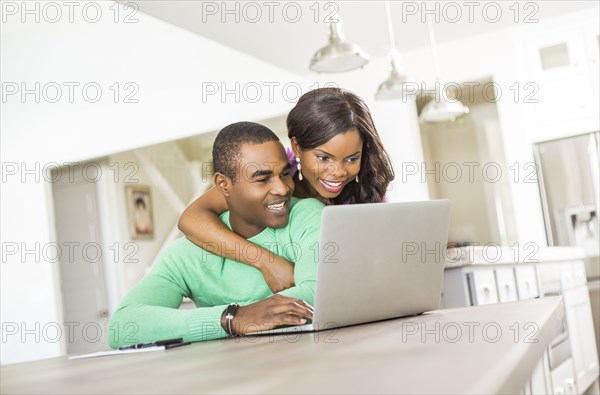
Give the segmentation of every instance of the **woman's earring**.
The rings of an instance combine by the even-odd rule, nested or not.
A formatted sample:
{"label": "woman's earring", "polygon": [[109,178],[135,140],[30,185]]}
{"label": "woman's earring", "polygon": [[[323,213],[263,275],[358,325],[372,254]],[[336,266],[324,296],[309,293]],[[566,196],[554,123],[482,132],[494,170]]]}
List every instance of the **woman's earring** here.
{"label": "woman's earring", "polygon": [[358,183],[359,183],[359,176],[357,175],[355,179],[355,182]]}
{"label": "woman's earring", "polygon": [[302,176],[300,160],[297,156],[296,158],[297,166],[298,176],[298,178],[301,182],[303,180],[303,176]]}

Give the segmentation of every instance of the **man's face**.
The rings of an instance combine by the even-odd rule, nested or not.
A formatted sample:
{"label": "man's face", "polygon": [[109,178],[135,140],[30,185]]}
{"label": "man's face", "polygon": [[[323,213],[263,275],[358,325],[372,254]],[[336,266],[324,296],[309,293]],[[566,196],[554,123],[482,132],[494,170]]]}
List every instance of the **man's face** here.
{"label": "man's face", "polygon": [[289,219],[290,201],[294,188],[294,184],[290,172],[290,165],[281,143],[273,141],[260,144],[244,144],[240,151],[241,160],[237,169],[237,176],[236,181],[232,183],[229,179],[229,193],[226,197],[229,207],[231,225],[234,231],[244,237],[249,238],[263,231],[266,227],[279,228],[286,226]]}

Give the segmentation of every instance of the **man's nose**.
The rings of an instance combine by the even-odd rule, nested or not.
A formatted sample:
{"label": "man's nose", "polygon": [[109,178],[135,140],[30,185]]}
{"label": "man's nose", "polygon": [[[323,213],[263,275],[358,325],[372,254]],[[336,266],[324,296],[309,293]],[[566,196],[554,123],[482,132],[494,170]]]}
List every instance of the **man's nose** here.
{"label": "man's nose", "polygon": [[283,180],[282,178],[278,177],[274,177],[271,190],[271,193],[277,195],[284,196],[289,194],[290,189],[290,185]]}

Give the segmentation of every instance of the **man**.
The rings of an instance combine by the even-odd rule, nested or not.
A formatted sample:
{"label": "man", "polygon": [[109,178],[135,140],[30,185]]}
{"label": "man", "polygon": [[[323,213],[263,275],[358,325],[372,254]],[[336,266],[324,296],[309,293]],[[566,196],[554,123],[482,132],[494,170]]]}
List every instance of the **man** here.
{"label": "man", "polygon": [[[269,329],[282,324],[299,325],[312,318],[312,308],[316,279],[316,247],[319,240],[321,211],[324,205],[315,199],[298,200],[292,197],[294,185],[287,156],[277,136],[269,129],[256,123],[240,122],[225,127],[218,135],[213,146],[214,178],[215,187],[225,196],[229,210],[221,216],[223,222],[241,236],[295,263],[294,272],[295,286],[273,295],[260,271],[250,266],[214,255],[200,248],[185,238],[178,239],[162,254],[152,270],[126,295],[110,321],[109,345],[114,348],[129,344],[182,337],[185,341],[201,341]],[[179,309],[183,296],[193,300],[197,308],[189,310]],[[240,253],[253,254],[252,250]]]}

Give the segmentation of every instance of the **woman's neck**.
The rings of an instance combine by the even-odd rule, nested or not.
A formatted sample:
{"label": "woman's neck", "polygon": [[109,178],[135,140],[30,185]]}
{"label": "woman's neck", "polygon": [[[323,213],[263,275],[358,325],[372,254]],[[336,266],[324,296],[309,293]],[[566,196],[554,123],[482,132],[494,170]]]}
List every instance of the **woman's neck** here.
{"label": "woman's neck", "polygon": [[302,181],[298,180],[296,175],[295,180],[295,185],[296,185],[293,196],[300,198],[314,198],[318,200],[327,205],[333,204],[332,200],[322,196],[311,186],[309,182],[304,179]]}

